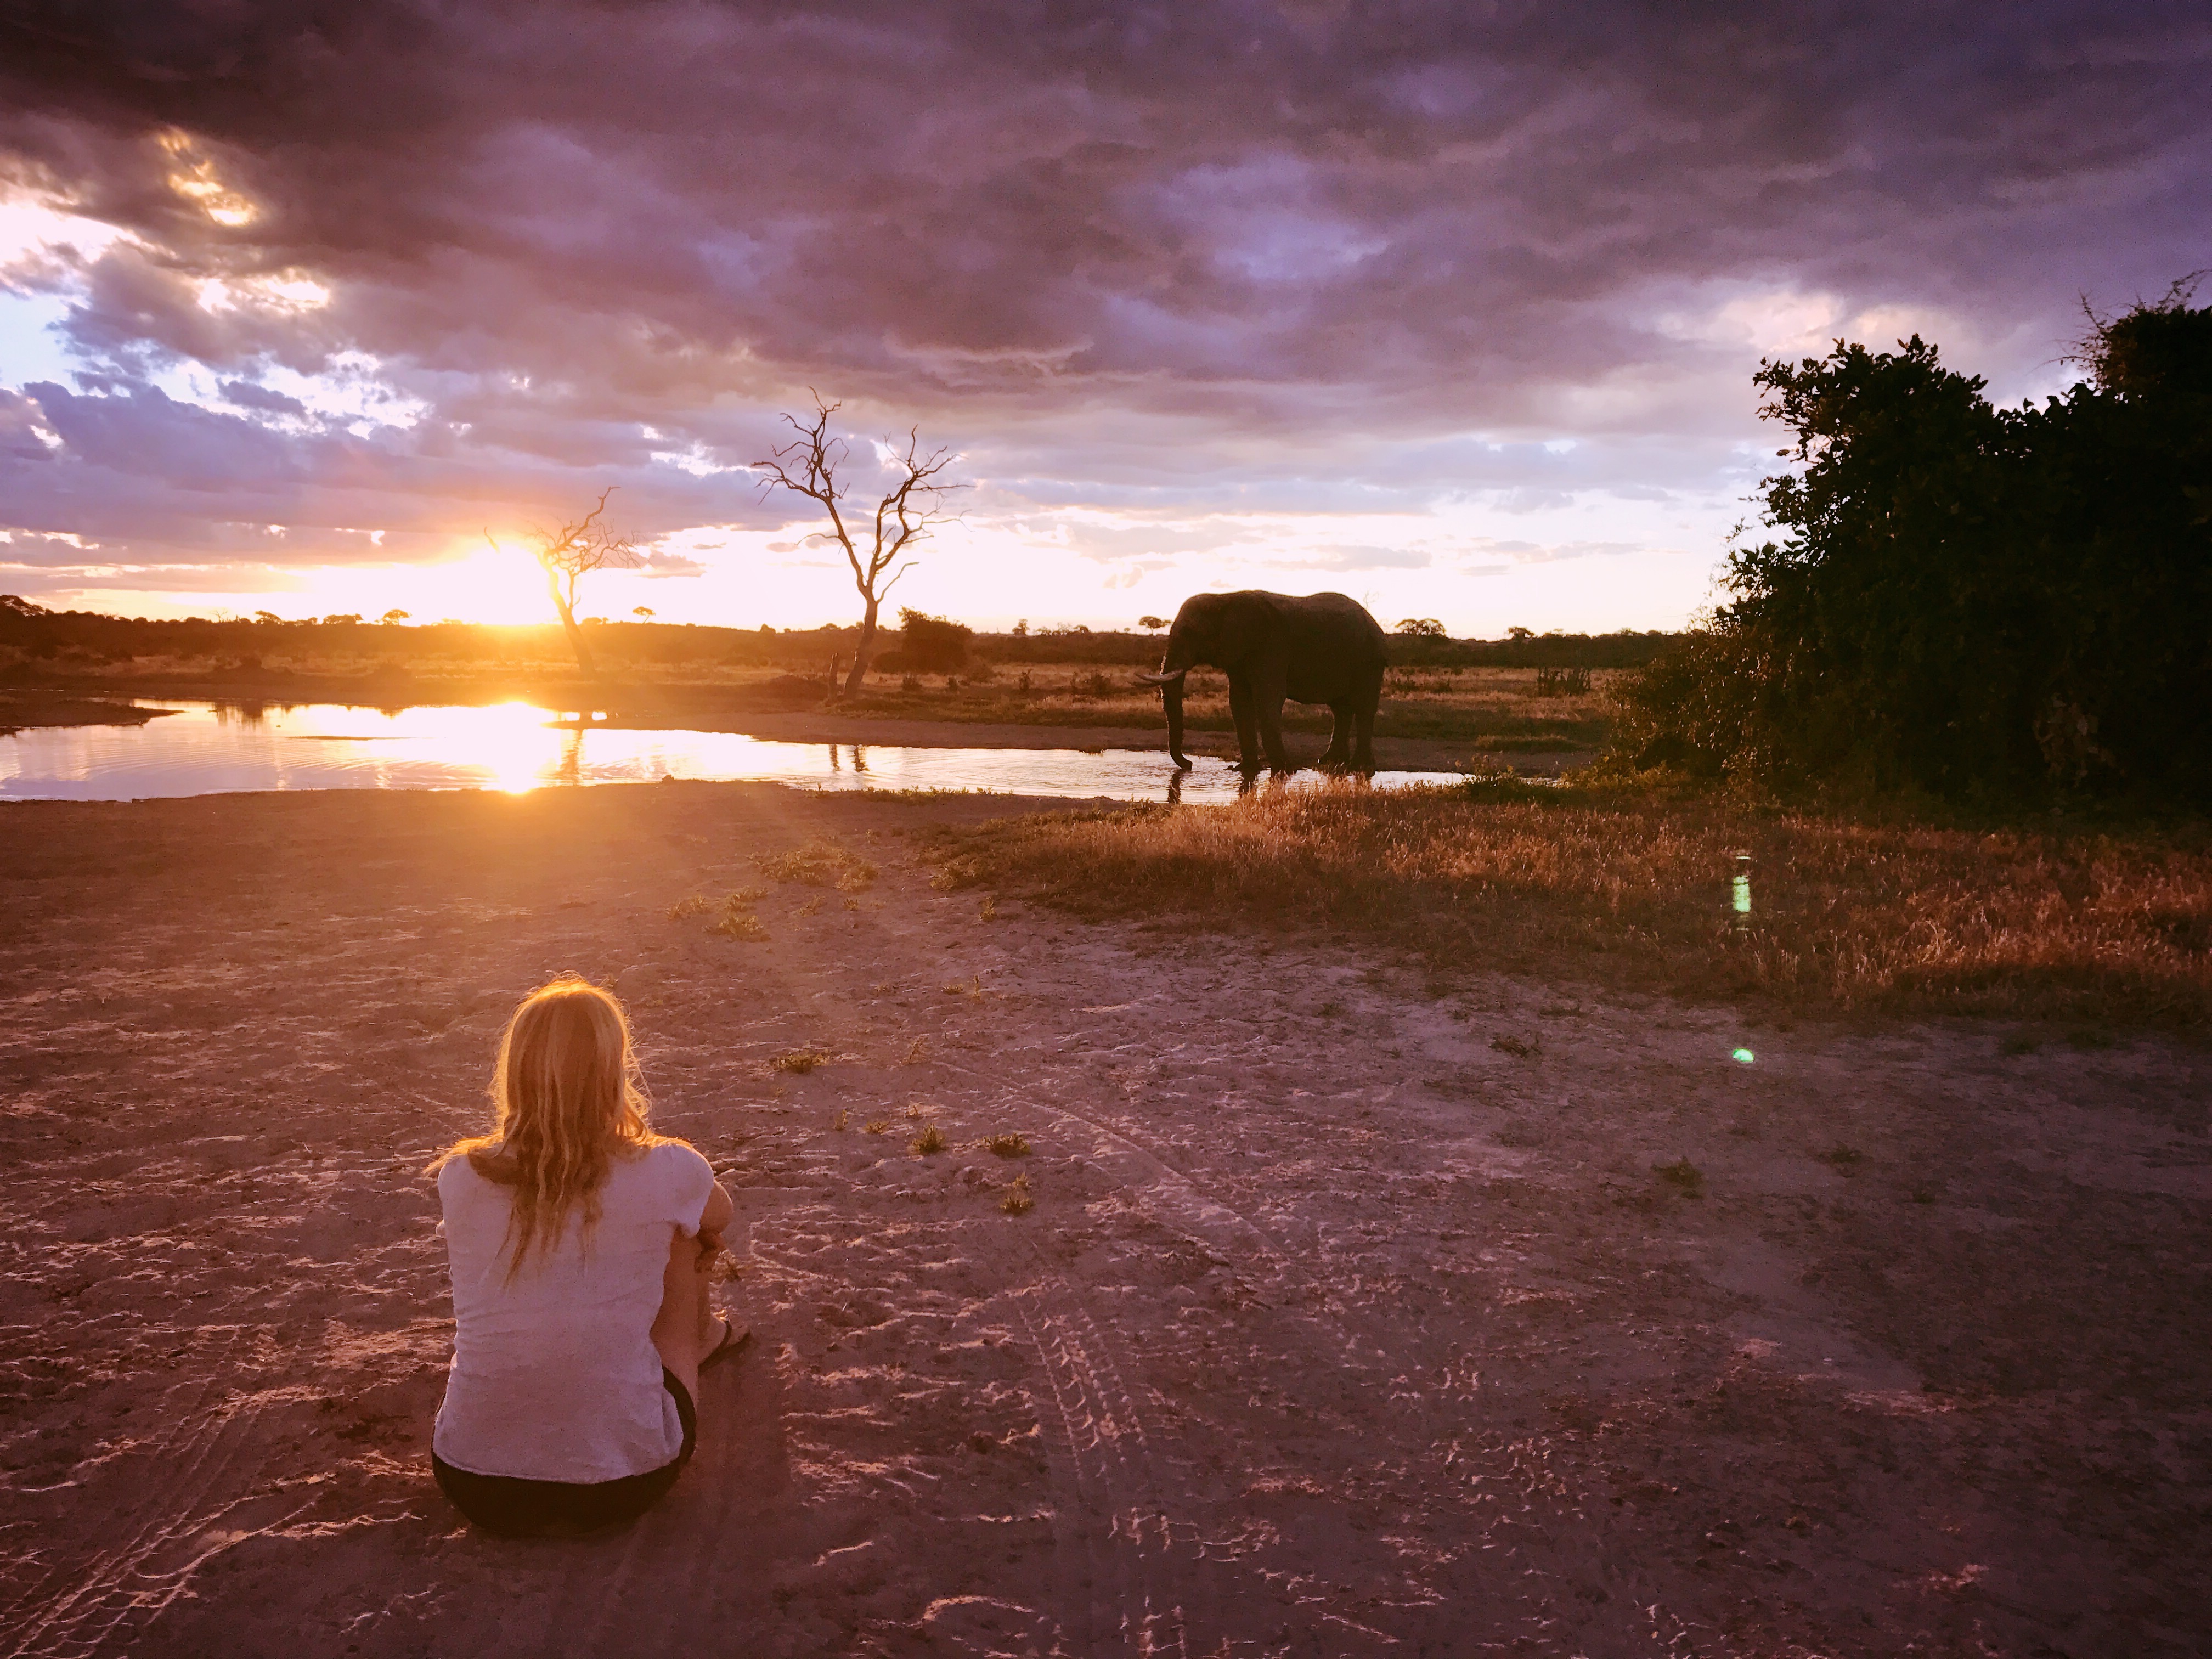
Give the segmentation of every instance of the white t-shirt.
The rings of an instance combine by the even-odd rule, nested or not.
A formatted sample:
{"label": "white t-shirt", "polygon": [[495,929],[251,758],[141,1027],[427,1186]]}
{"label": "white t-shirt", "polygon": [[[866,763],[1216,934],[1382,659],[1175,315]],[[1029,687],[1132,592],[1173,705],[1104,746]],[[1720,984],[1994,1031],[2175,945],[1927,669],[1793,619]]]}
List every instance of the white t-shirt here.
{"label": "white t-shirt", "polygon": [[456,1320],[455,1351],[432,1441],[436,1455],[454,1468],[482,1474],[591,1484],[649,1472],[672,1461],[682,1449],[682,1425],[649,1334],[663,1298],[664,1279],[674,1235],[695,1236],[714,1182],[711,1166],[690,1146],[667,1142],[614,1162],[600,1194],[601,1218],[580,1244],[580,1209],[571,1212],[556,1249],[533,1250],[513,1283],[507,1282],[509,1193],[457,1158],[438,1174]]}

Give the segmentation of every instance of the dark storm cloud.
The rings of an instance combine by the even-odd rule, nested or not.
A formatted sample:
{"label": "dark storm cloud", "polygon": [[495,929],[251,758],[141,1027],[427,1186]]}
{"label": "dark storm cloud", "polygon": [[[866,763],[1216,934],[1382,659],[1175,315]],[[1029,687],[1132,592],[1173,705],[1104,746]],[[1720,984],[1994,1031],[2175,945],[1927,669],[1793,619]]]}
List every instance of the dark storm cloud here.
{"label": "dark storm cloud", "polygon": [[[70,340],[110,376],[105,388],[30,388],[46,432],[0,447],[13,514],[27,524],[193,557],[263,522],[448,533],[497,502],[544,505],[617,478],[641,527],[775,522],[733,467],[763,454],[769,411],[817,385],[847,397],[862,429],[914,419],[962,445],[1007,501],[1110,503],[1160,489],[1224,507],[1343,508],[1457,486],[1537,504],[1592,488],[1664,495],[1744,434],[1749,351],[1656,325],[1736,283],[1990,318],[1986,340],[2019,368],[2054,356],[2077,292],[2121,301],[2203,263],[2210,22],[2197,5],[1349,4],[683,4],[74,3],[0,4],[0,142],[15,179],[133,234],[75,272]],[[360,353],[422,413],[364,433],[314,419],[264,380],[272,364],[309,374]],[[184,359],[209,366],[234,414],[177,404],[148,380]],[[328,305],[257,303],[255,282],[324,284]],[[1450,435],[1583,438],[1577,459]],[[210,305],[210,278],[248,297]]]}

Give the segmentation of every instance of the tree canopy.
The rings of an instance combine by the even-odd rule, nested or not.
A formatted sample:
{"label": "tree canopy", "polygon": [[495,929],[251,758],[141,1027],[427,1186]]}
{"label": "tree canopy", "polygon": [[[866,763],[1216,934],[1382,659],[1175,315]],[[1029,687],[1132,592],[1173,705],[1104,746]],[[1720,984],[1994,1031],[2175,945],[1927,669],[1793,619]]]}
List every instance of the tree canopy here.
{"label": "tree canopy", "polygon": [[1733,599],[1628,689],[1624,732],[1645,757],[1780,783],[1844,777],[1878,788],[1918,788],[1949,797],[2017,796],[2078,787],[2212,793],[2212,308],[2191,308],[2185,284],[2094,326],[2077,354],[2088,379],[2042,404],[2001,410],[1986,400],[1983,380],[1949,370],[1917,336],[1887,353],[1840,342],[1826,358],[1762,364],[1763,412],[1795,434],[1782,454],[1797,465],[1763,484],[1766,539],[1734,549],[1725,580]]}

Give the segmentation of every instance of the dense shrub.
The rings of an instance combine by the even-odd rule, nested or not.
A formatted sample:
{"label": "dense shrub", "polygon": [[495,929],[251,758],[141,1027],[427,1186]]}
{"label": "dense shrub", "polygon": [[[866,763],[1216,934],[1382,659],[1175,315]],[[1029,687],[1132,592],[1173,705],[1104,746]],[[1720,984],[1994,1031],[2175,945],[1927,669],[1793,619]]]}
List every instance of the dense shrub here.
{"label": "dense shrub", "polygon": [[1784,786],[1825,780],[1953,797],[2019,798],[2060,787],[2136,788],[2200,797],[2212,792],[2212,734],[2201,713],[2212,701],[2212,309],[2191,309],[2182,289],[2098,326],[2082,352],[2091,378],[2040,407],[1993,408],[1979,380],[1948,370],[1917,336],[1887,354],[1842,343],[1826,359],[1762,365],[1763,412],[1791,429],[1797,469],[1765,483],[1765,521],[1782,536],[1733,551],[1726,581],[1735,598],[1700,629],[1626,684],[1617,739],[1626,755]]}
{"label": "dense shrub", "polygon": [[898,646],[878,659],[875,665],[885,672],[922,673],[952,673],[966,666],[972,630],[969,627],[909,608],[901,609],[901,634]]}

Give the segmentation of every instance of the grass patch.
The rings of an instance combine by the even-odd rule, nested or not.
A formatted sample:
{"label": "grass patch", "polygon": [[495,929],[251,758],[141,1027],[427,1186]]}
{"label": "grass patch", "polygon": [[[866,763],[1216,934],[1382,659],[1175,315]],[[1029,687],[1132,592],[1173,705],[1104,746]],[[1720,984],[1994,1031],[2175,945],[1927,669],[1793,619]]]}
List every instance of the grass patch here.
{"label": "grass patch", "polygon": [[863,1125],[863,1133],[873,1135],[880,1135],[888,1132],[891,1127],[890,1121],[884,1119],[876,1119],[870,1121]]}
{"label": "grass patch", "polygon": [[[1145,806],[1030,816],[935,833],[930,843],[944,889],[988,884],[1092,918],[1173,915],[1224,928],[1305,924],[1405,942],[1441,969],[1571,972],[1631,988],[1737,998],[1795,1009],[1968,1014],[2202,1030],[2212,1026],[2212,953],[2192,944],[2212,922],[2212,844],[2201,824],[2115,833],[2037,825],[1980,828],[1746,806],[1717,795],[1604,784],[1547,789],[1493,778],[1456,787],[1372,792],[1352,782],[1271,793],[1220,806]],[[1753,910],[1739,919],[1729,907],[1737,853],[1749,853]]]}
{"label": "grass patch", "polygon": [[771,1070],[780,1073],[804,1075],[830,1062],[834,1057],[830,1051],[817,1046],[810,1045],[774,1056],[769,1062]]}
{"label": "grass patch", "polygon": [[910,1150],[918,1156],[930,1156],[945,1151],[949,1143],[942,1130],[938,1125],[933,1123],[926,1126],[910,1143]]}
{"label": "grass patch", "polygon": [[707,912],[712,908],[709,901],[702,895],[694,893],[679,899],[671,905],[666,914],[669,920],[677,921]]}
{"label": "grass patch", "polygon": [[842,892],[854,893],[870,887],[879,874],[878,866],[830,842],[817,841],[788,854],[756,855],[752,862],[766,875],[777,881],[819,887],[833,887]]}
{"label": "grass patch", "polygon": [[980,981],[980,975],[967,980],[956,980],[946,982],[942,989],[945,994],[963,996],[981,1001],[985,994]]}
{"label": "grass patch", "polygon": [[1027,1174],[1017,1176],[1003,1192],[999,1208],[1006,1213],[1017,1216],[1025,1214],[1034,1207],[1035,1200],[1029,1188]]}
{"label": "grass patch", "polygon": [[1032,1150],[1031,1146],[1018,1131],[988,1136],[982,1143],[984,1149],[1000,1157],[1011,1158],[1029,1156]]}

